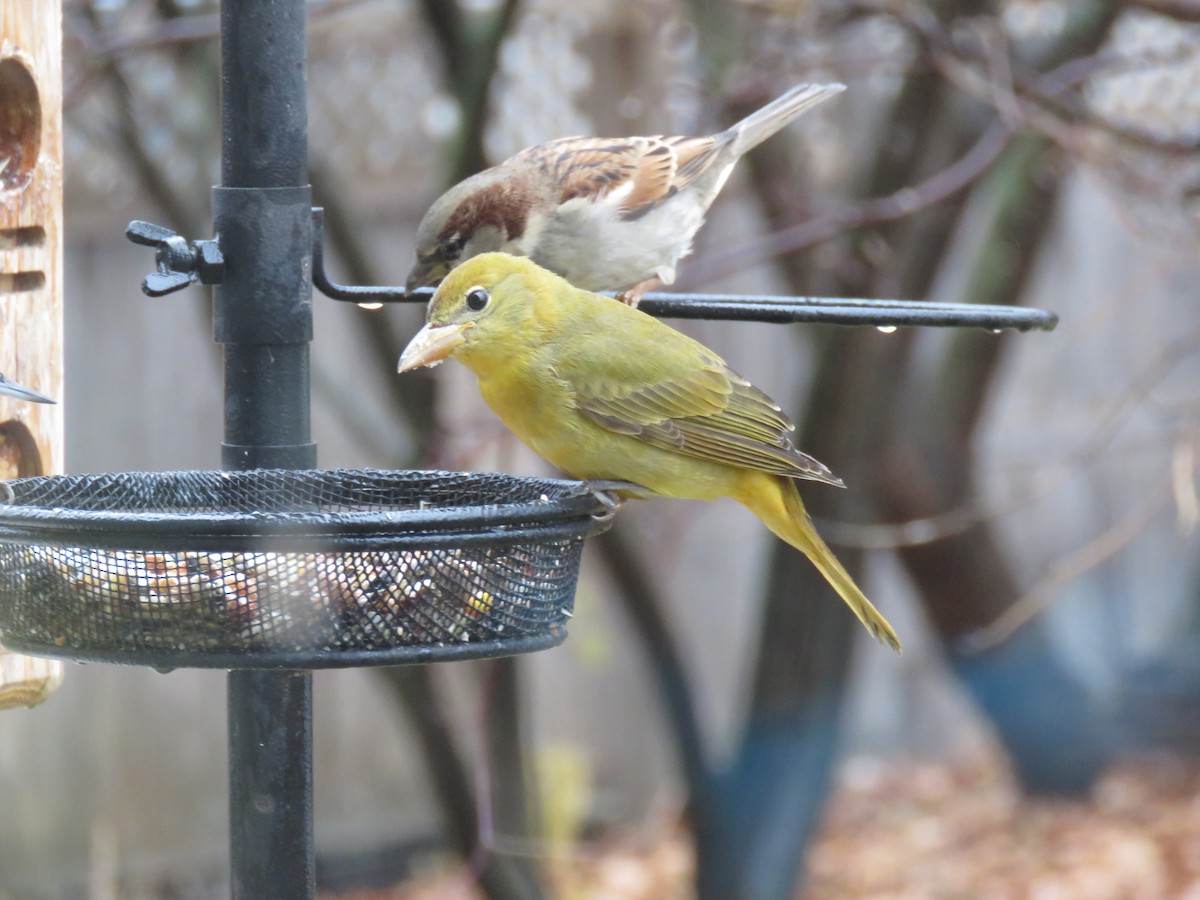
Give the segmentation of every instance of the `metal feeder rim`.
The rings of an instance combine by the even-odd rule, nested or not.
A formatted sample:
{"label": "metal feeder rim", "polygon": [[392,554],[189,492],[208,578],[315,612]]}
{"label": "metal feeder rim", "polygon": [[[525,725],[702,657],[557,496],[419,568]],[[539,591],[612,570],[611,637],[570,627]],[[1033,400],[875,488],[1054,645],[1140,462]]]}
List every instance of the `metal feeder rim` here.
{"label": "metal feeder rim", "polygon": [[[168,549],[167,544],[198,550],[314,549],[314,542],[326,549],[331,538],[346,549],[364,550],[410,546],[450,546],[463,544],[519,542],[534,537],[568,537],[580,534],[580,520],[589,520],[583,533],[601,531],[612,512],[581,482],[560,479],[532,478],[488,473],[487,477],[564,488],[565,495],[547,500],[374,511],[308,512],[304,511],[203,513],[71,508],[63,503],[52,506],[21,504],[21,489],[35,483],[114,478],[110,473],[97,475],[35,476],[5,483],[14,499],[0,505],[0,540],[16,543],[47,543],[133,549]],[[144,476],[165,481],[182,476],[210,476],[250,481],[267,472],[273,478],[349,475],[382,478],[395,474],[464,479],[479,474],[433,470],[338,469],[254,469],[237,471],[203,470],[119,473],[126,477]]]}
{"label": "metal feeder rim", "polygon": [[382,531],[360,535],[338,533],[333,531],[292,534],[259,531],[251,534],[231,533],[202,535],[187,531],[174,533],[127,530],[115,526],[110,533],[87,532],[79,529],[48,532],[35,527],[0,527],[0,543],[64,547],[83,547],[96,550],[118,551],[222,553],[327,553],[448,549],[481,546],[501,547],[536,541],[550,541],[593,536],[607,529],[612,522],[609,516],[593,515],[542,525],[532,525],[522,522],[480,530],[440,530],[412,533]]}
{"label": "metal feeder rim", "polygon": [[24,644],[8,635],[5,645],[7,649],[33,656],[47,657],[85,664],[97,663],[154,668],[166,672],[177,668],[283,670],[293,671],[381,666],[413,665],[506,657],[552,648],[563,643],[568,635],[566,626],[557,623],[541,634],[473,642],[409,645],[372,649],[311,649],[296,651],[247,650],[235,652],[173,651],[140,648],[136,651],[113,652],[67,647],[60,649],[40,644]]}

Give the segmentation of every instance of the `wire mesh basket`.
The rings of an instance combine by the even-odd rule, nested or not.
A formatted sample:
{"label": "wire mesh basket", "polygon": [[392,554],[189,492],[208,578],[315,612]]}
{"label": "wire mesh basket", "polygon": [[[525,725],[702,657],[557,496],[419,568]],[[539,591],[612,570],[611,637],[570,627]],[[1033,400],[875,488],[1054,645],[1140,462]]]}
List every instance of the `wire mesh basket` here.
{"label": "wire mesh basket", "polygon": [[0,498],[0,644],[30,654],[165,667],[308,668],[417,662],[505,655],[561,643],[571,613],[584,537],[607,528],[607,508],[581,483],[500,475],[422,471],[269,469],[234,472],[200,471],[35,477],[7,482],[8,502]]}

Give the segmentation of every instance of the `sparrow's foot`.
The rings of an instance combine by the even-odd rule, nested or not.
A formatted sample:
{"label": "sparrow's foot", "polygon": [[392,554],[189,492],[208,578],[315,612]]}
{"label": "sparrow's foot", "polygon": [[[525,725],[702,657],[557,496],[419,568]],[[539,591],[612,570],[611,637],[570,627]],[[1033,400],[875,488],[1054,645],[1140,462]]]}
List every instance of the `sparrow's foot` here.
{"label": "sparrow's foot", "polygon": [[659,288],[663,283],[657,276],[653,276],[633,286],[615,294],[615,299],[633,308],[637,308],[643,295]]}

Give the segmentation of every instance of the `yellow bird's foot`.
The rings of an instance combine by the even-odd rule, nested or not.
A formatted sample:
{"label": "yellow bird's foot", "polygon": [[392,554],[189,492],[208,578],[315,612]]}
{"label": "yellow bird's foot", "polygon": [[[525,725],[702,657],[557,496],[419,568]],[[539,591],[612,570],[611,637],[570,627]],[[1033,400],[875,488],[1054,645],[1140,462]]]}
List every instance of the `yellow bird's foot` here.
{"label": "yellow bird's foot", "polygon": [[606,507],[607,512],[601,515],[607,517],[614,515],[623,505],[626,500],[632,498],[643,498],[651,496],[652,492],[640,485],[630,482],[615,480],[589,480],[581,483],[585,490],[593,495]]}

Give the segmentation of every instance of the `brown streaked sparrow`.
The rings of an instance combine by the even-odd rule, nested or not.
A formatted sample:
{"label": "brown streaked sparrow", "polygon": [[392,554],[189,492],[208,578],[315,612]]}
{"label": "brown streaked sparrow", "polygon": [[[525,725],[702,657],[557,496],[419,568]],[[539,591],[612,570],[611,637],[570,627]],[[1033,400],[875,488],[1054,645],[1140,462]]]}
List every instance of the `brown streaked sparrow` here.
{"label": "brown streaked sparrow", "polygon": [[529,147],[503,162],[455,185],[434,202],[419,225],[416,242],[417,262],[407,279],[407,289],[436,284],[458,263],[483,252],[500,251],[530,258],[584,290],[621,290],[623,299],[635,306],[642,293],[674,280],[677,262],[688,253],[709,208],[740,157],[810,108],[845,89],[843,84],[800,84],[724,131],[707,137],[665,136],[617,138],[568,137]]}

